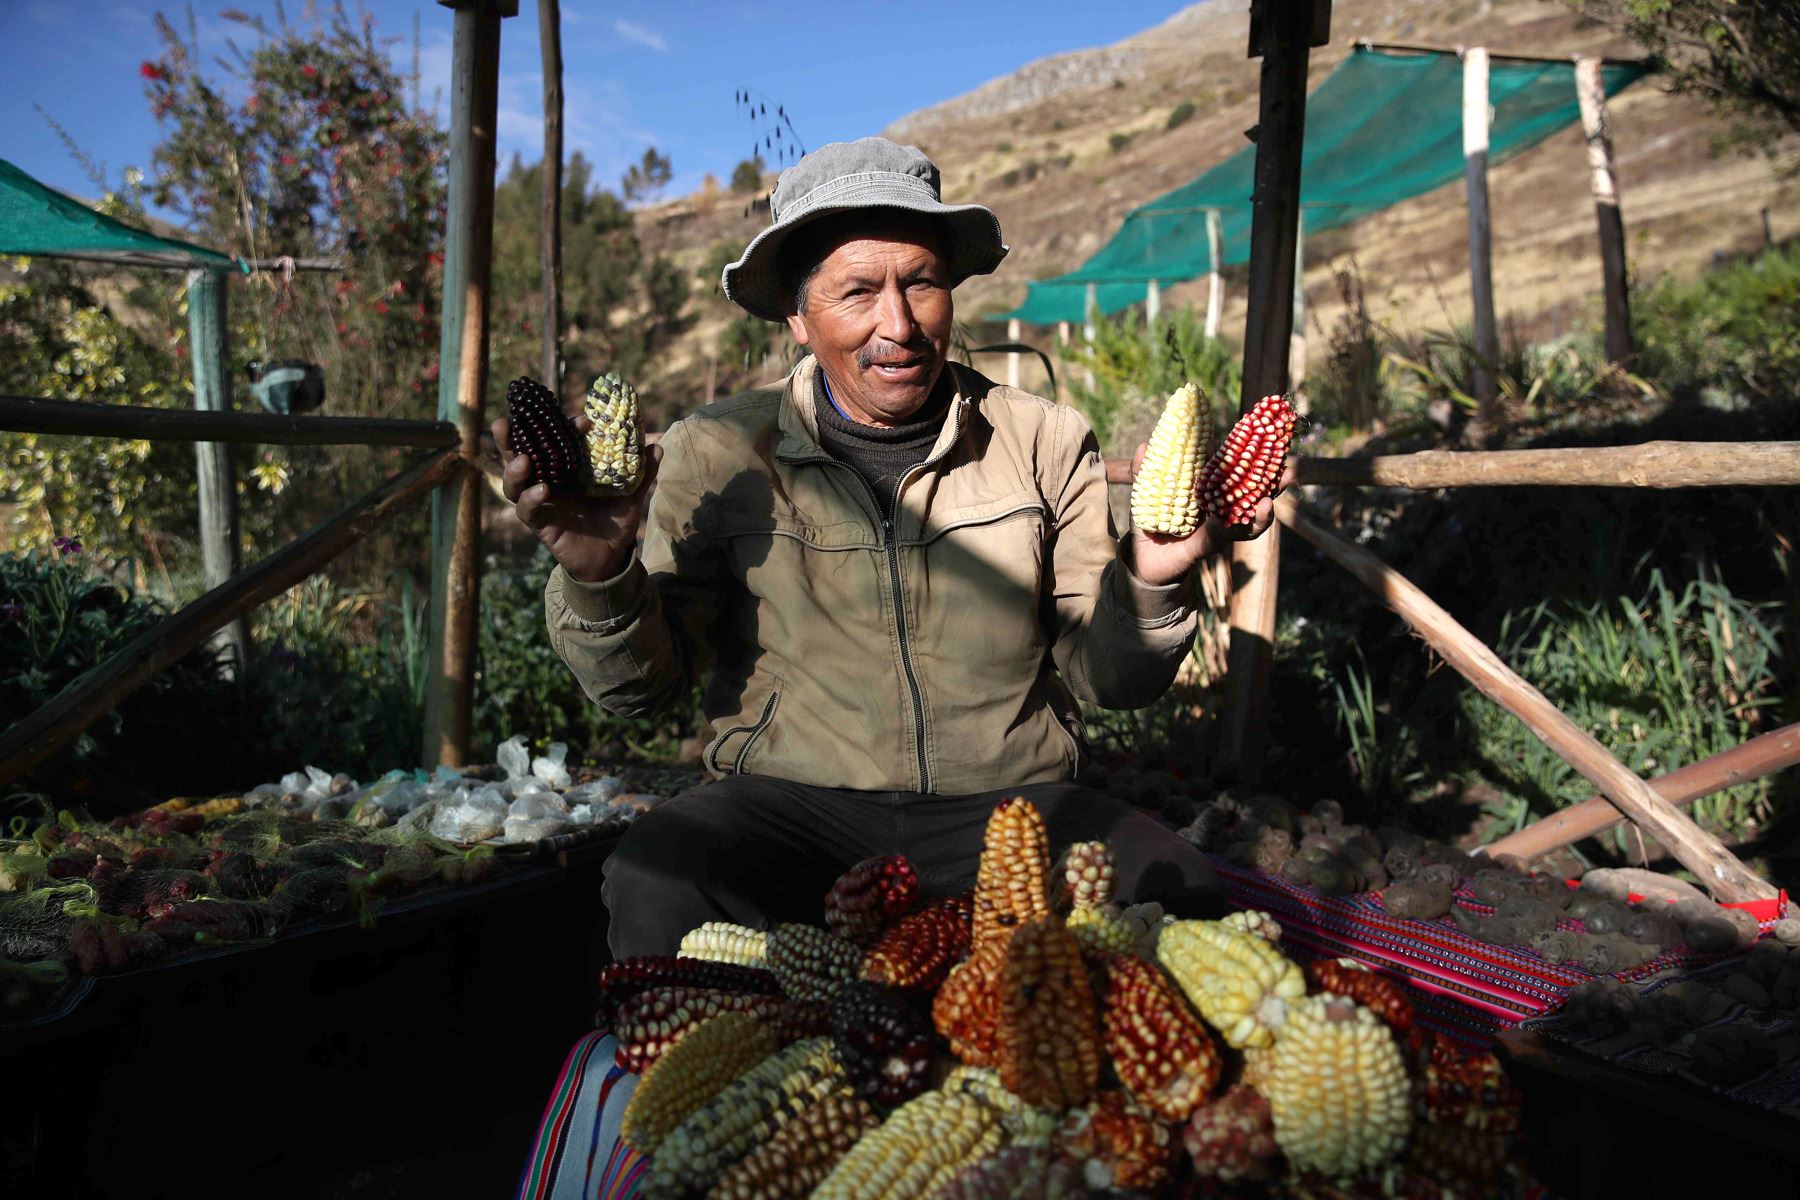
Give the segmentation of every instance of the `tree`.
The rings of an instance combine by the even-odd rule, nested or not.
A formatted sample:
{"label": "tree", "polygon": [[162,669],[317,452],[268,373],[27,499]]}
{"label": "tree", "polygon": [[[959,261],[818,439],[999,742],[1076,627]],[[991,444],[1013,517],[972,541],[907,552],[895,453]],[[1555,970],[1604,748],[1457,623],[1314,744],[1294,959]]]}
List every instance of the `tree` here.
{"label": "tree", "polygon": [[753,158],[741,161],[734,169],[731,178],[731,188],[735,193],[753,194],[761,190],[765,165],[763,159],[759,155]]}
{"label": "tree", "polygon": [[1791,0],[1570,0],[1577,11],[1642,44],[1667,66],[1666,83],[1671,92],[1700,96],[1732,123],[1731,142],[1773,154],[1783,136],[1800,133],[1800,7]]}
{"label": "tree", "polygon": [[670,181],[672,172],[670,159],[653,148],[648,146],[640,163],[633,164],[622,178],[621,192],[626,203],[630,204],[655,198]]}

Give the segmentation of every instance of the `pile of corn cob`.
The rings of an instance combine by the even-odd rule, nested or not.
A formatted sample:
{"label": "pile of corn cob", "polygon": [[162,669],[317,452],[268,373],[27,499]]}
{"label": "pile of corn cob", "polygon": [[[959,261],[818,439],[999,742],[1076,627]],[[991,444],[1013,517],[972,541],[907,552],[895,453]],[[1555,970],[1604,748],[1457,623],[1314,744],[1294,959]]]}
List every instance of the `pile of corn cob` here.
{"label": "pile of corn cob", "polygon": [[1215,418],[1210,400],[1191,382],[1173,393],[1153,431],[1132,486],[1131,507],[1134,526],[1151,533],[1185,538],[1209,515],[1230,526],[1251,524],[1257,503],[1275,492],[1298,418],[1284,396],[1265,396],[1233,425],[1222,441],[1215,441]]}
{"label": "pile of corn cob", "polygon": [[602,975],[602,1016],[619,1040],[619,1063],[644,1073],[621,1125],[625,1142],[650,1159],[643,1195],[778,1198],[1076,1196],[1114,1189],[1150,1195],[1204,1195],[1221,1186],[1253,1185],[1266,1194],[1493,1194],[1507,1189],[1518,1098],[1491,1056],[1467,1060],[1416,1026],[1403,989],[1348,960],[1301,969],[1279,950],[1280,927],[1264,914],[1238,913],[1220,921],[1178,920],[1117,903],[1111,855],[1101,842],[1075,844],[1053,872],[1046,828],[1031,803],[1014,798],[994,810],[972,895],[921,901],[912,867],[900,856],[869,860],[847,871],[824,902],[821,926],[781,925],[767,932],[713,923],[692,931],[676,956],[615,962]]}

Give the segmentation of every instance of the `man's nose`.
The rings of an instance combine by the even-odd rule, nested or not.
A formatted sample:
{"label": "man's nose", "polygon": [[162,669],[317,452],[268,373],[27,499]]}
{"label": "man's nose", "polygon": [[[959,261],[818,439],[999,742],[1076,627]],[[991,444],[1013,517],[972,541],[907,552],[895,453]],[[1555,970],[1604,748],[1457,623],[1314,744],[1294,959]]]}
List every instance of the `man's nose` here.
{"label": "man's nose", "polygon": [[878,321],[877,332],[882,338],[905,346],[913,339],[918,328],[904,289],[895,282],[890,282],[882,291],[878,305]]}

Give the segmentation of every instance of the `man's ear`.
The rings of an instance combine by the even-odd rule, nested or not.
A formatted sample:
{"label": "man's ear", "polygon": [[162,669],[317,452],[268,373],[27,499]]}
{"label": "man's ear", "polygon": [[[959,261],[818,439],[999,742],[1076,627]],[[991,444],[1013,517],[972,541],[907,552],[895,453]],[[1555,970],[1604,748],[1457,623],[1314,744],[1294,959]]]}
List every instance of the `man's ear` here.
{"label": "man's ear", "polygon": [[810,346],[810,336],[803,318],[796,312],[792,312],[787,315],[786,320],[791,333],[797,343],[802,346]]}

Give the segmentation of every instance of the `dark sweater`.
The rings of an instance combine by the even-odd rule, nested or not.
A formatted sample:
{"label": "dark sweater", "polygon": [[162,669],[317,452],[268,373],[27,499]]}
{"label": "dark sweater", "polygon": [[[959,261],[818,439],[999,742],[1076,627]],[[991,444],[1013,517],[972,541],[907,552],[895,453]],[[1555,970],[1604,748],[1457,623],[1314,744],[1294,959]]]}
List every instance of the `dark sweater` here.
{"label": "dark sweater", "polygon": [[841,415],[821,387],[816,392],[817,423],[821,445],[832,457],[856,470],[873,489],[883,520],[892,518],[897,487],[902,476],[928,456],[942,430],[951,389],[941,386],[911,422],[887,428],[869,427]]}

